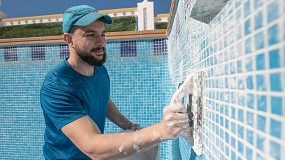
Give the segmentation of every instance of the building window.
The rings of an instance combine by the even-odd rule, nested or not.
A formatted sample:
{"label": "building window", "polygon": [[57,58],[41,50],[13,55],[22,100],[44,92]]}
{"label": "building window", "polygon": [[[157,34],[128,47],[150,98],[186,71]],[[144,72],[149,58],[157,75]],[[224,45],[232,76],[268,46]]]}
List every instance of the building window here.
{"label": "building window", "polygon": [[45,47],[43,46],[32,46],[31,49],[32,55],[32,59],[33,61],[38,60],[45,60]]}
{"label": "building window", "polygon": [[4,57],[5,61],[17,61],[18,60],[17,57],[17,47],[5,47],[4,50]]}
{"label": "building window", "polygon": [[65,59],[69,57],[69,52],[68,45],[66,44],[60,44],[60,59]]}
{"label": "building window", "polygon": [[154,39],[153,42],[153,47],[154,55],[167,55],[167,46],[166,39]]}
{"label": "building window", "polygon": [[133,57],[137,56],[136,41],[121,41],[121,57]]}

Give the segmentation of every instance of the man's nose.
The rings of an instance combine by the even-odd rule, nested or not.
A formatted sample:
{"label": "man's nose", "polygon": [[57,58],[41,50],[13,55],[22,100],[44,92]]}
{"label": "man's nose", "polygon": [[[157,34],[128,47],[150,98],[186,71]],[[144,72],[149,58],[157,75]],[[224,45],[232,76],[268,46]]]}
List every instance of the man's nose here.
{"label": "man's nose", "polygon": [[97,46],[104,46],[105,44],[105,38],[101,36],[99,36],[96,38],[96,42],[95,42]]}

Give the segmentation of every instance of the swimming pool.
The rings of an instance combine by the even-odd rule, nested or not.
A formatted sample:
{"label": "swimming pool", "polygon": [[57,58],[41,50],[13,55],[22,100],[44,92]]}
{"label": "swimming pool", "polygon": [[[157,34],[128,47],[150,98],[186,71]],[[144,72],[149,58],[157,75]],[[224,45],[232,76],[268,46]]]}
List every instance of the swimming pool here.
{"label": "swimming pool", "polygon": [[[132,120],[139,123],[144,127],[159,121],[162,109],[168,103],[178,84],[184,80],[189,72],[207,68],[206,83],[206,103],[203,127],[204,127],[203,138],[204,159],[269,159],[285,159],[285,153],[285,117],[285,32],[284,28],[285,20],[285,2],[281,0],[244,0],[229,1],[218,16],[208,25],[191,19],[188,15],[192,1],[184,0],[176,0],[175,11],[167,38],[148,38],[124,40],[108,40],[108,59],[106,64],[111,80],[111,96],[122,112]],[[0,157],[4,159],[41,159],[44,124],[38,98],[38,94],[43,78],[47,71],[67,56],[67,50],[65,44],[41,44],[0,47],[0,103]],[[190,146],[182,137],[172,141],[166,142],[161,145],[160,156],[162,160],[172,160],[189,159]],[[106,132],[116,132],[120,130],[107,121]]]}
{"label": "swimming pool", "polygon": [[[45,127],[42,113],[39,102],[39,90],[45,74],[55,65],[68,56],[68,47],[64,44],[45,44],[43,45],[24,45],[0,47],[0,53],[1,59],[0,66],[0,75],[1,79],[0,90],[1,103],[0,108],[1,111],[0,116],[1,123],[0,128],[0,157],[4,159],[42,159],[43,132]],[[108,70],[111,82],[111,96],[113,100],[124,114],[131,120],[140,124],[144,127],[148,126],[160,121],[163,107],[168,104],[171,94],[172,85],[169,78],[166,38],[159,38],[155,39],[146,39],[119,41],[107,41],[107,57],[106,67]],[[121,131],[118,127],[107,121],[105,129],[106,133],[117,132]],[[167,157],[167,147],[161,147],[161,157]]]}

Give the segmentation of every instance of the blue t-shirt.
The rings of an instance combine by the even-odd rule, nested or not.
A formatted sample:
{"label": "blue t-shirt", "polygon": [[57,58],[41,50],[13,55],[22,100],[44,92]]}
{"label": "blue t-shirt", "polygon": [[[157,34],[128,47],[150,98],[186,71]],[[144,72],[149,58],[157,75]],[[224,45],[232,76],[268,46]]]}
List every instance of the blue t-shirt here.
{"label": "blue t-shirt", "polygon": [[43,83],[40,93],[40,99],[46,126],[44,138],[43,154],[46,159],[83,159],[90,159],[79,150],[61,130],[62,127],[84,116],[88,115],[97,125],[102,133],[104,133],[104,128],[108,103],[110,92],[110,80],[106,69],[103,65],[94,67],[94,76],[85,76],[77,72],[70,66],[66,60],[64,60],[48,73]]}

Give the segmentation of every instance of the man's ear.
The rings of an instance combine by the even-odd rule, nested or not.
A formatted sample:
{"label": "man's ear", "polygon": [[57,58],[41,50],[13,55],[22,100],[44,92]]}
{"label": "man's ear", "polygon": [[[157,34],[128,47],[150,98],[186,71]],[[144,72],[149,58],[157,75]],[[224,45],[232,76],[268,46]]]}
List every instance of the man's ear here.
{"label": "man's ear", "polygon": [[69,33],[64,33],[63,37],[64,35],[64,40],[69,46],[73,46],[73,38],[71,34]]}

